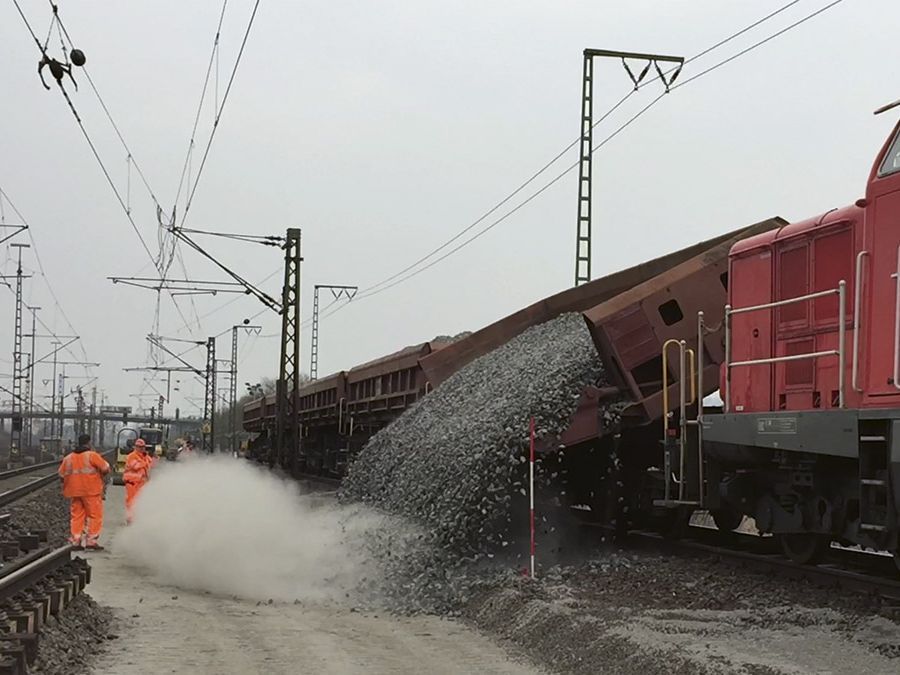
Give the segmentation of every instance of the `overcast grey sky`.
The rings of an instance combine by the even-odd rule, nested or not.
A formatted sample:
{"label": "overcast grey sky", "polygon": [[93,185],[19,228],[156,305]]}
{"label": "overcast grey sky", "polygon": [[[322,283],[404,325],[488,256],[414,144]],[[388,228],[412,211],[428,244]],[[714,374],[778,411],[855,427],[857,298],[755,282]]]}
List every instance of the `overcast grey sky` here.
{"label": "overcast grey sky", "polygon": [[[186,226],[274,235],[291,226],[303,228],[303,314],[309,315],[315,283],[372,285],[396,273],[479,217],[577,136],[582,49],[590,47],[691,56],[785,4],[787,0],[670,0],[517,2],[291,2],[262,1]],[[767,217],[804,218],[861,197],[872,160],[898,115],[872,116],[875,107],[899,97],[896,36],[900,13],[896,0],[846,0],[816,18],[664,98],[595,156],[594,277]],[[48,280],[79,334],[111,402],[136,405],[143,377],[121,369],[145,364],[154,308],[153,292],[111,285],[106,276],[152,273],[152,268],[59,92],[43,90],[34,70],[39,53],[10,0],[0,2],[0,184],[29,222]],[[412,280],[346,307],[320,323],[320,376],[440,334],[477,328],[572,284],[577,184],[574,172],[484,236]],[[175,195],[221,6],[219,1],[134,0],[118,2],[60,2],[60,13],[74,41],[87,55],[89,71],[159,200],[169,207]],[[200,324],[185,328],[169,299],[162,304],[161,334],[203,340],[264,309],[255,299],[196,298]],[[81,89],[67,88],[119,189],[126,191],[126,155],[81,72],[75,71]],[[280,251],[203,238],[214,254],[274,295],[280,292]],[[279,318],[268,309],[256,318],[264,337],[242,339],[240,386],[277,371]],[[683,80],[827,4],[829,0],[801,0],[771,21],[684,68]],[[219,58],[221,96],[254,0],[229,0],[225,16]],[[596,62],[596,115],[627,93],[630,84],[620,63]],[[152,250],[157,248],[156,210],[134,174],[130,189],[133,216]],[[26,298],[57,333],[70,332],[39,275],[26,282]],[[594,130],[599,140],[648,103],[661,89],[651,84]],[[13,295],[0,295],[1,371],[11,370]],[[187,376],[171,405],[193,415],[203,387]],[[18,0],[42,39],[49,25],[49,5],[42,0]],[[513,206],[576,160],[574,150],[506,207]],[[223,278],[194,252],[183,252],[191,276]],[[198,151],[206,144],[214,113],[207,106],[198,129]],[[4,245],[0,257],[5,274],[15,272]],[[222,359],[230,352],[230,333],[218,341]],[[309,331],[303,334],[304,369],[308,368]],[[199,348],[187,356],[202,369],[204,356]],[[192,320],[195,309],[183,298],[181,309]],[[33,253],[26,253],[26,269],[36,269]]]}

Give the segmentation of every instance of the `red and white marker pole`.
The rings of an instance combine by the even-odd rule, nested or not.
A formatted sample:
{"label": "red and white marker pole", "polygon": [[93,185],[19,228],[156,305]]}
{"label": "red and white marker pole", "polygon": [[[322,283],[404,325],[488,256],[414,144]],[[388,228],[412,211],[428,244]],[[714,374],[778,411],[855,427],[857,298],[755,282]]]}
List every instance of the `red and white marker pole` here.
{"label": "red and white marker pole", "polygon": [[535,451],[535,422],[533,416],[530,419],[530,452],[529,485],[530,511],[529,517],[530,521],[530,577],[535,579],[535,528],[534,495],[534,473]]}

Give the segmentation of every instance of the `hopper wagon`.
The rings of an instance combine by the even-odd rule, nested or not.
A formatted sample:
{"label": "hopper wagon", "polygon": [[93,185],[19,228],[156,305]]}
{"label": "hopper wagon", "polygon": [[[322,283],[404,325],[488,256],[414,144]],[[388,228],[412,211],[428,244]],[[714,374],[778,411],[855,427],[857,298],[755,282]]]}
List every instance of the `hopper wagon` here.
{"label": "hopper wagon", "polygon": [[[423,343],[346,371],[308,390],[313,400],[325,390],[324,411],[312,404],[303,410],[305,459],[309,467],[339,475],[352,455],[375,433],[466,364],[502,345],[530,327],[571,311],[581,313],[605,370],[604,381],[583,390],[561,439],[549,439],[539,448],[549,462],[565,462],[566,497],[581,515],[625,527],[648,519],[676,525],[698,509],[709,511],[720,529],[733,530],[745,516],[754,518],[758,531],[774,535],[790,559],[804,564],[819,561],[833,541],[892,552],[900,568],[900,123],[879,149],[862,197],[852,205],[793,223],[775,217],[550,296],[450,344]],[[262,434],[274,428],[274,412],[265,401],[250,402],[245,410],[245,429]],[[718,391],[722,405],[706,406],[703,399]]]}

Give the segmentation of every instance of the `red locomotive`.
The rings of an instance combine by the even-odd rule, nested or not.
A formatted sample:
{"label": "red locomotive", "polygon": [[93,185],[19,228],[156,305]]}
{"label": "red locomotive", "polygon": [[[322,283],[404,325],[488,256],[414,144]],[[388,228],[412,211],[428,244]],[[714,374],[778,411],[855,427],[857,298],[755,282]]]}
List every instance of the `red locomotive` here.
{"label": "red locomotive", "polygon": [[700,429],[708,471],[708,505],[754,517],[759,530],[779,535],[786,553],[802,563],[818,560],[833,540],[897,552],[900,493],[900,123],[880,151],[871,170],[864,197],[854,205],[753,237],[736,244],[730,254],[730,284],[725,333],[728,357],[722,367],[721,387],[724,409],[721,414],[702,415]]}

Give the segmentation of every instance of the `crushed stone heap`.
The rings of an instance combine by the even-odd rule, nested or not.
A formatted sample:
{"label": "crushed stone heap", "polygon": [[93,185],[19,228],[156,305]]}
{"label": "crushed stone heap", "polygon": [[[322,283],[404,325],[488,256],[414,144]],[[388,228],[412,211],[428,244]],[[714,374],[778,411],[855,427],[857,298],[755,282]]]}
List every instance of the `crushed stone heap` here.
{"label": "crushed stone heap", "polygon": [[[400,555],[406,559],[405,574],[417,577],[404,588],[407,593],[422,585],[445,586],[448,567],[478,562],[509,545],[510,506],[518,494],[525,494],[526,459],[529,418],[534,415],[538,437],[556,437],[564,431],[585,385],[605,383],[602,366],[581,315],[567,314],[527,330],[504,345],[466,365],[383,430],[372,437],[353,462],[340,490],[344,501],[359,501],[422,526],[417,542],[434,553],[433,561],[410,555],[410,549],[389,536],[381,552],[376,544],[374,555],[394,559]],[[408,568],[416,564],[428,569],[414,571]]]}

